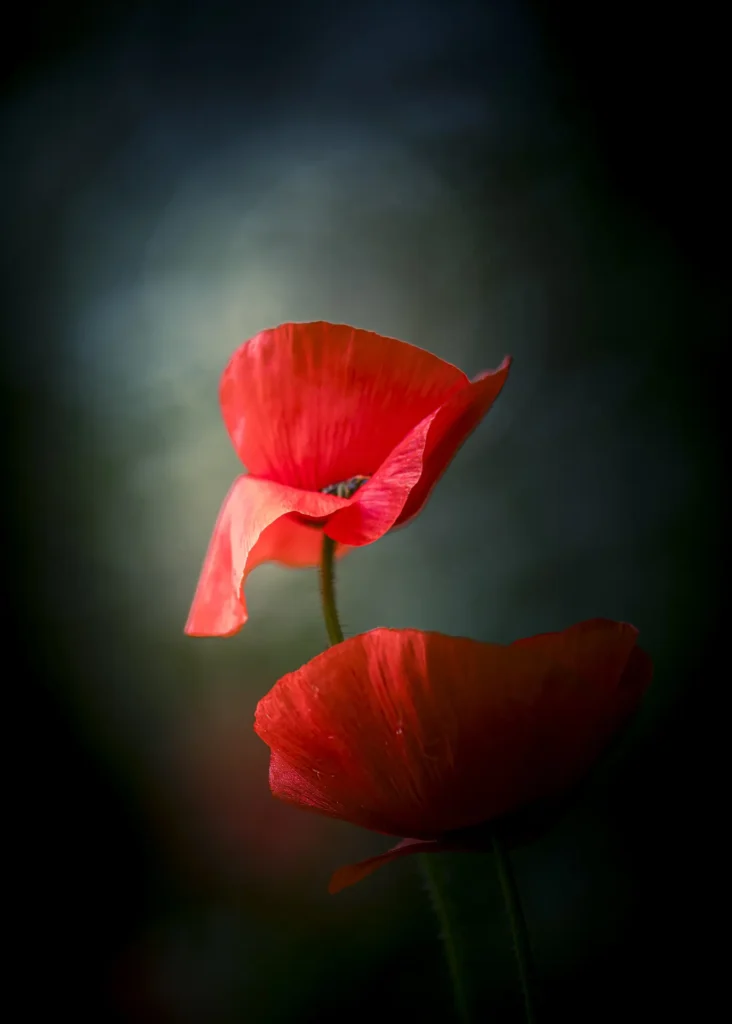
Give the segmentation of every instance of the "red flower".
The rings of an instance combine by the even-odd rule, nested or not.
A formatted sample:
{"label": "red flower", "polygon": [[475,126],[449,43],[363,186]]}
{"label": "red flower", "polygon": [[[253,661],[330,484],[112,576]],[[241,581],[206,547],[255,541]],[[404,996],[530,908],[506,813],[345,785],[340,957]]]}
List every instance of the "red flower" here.
{"label": "red flower", "polygon": [[479,847],[481,826],[557,798],[575,786],[636,708],[652,674],[650,658],[636,645],[637,629],[627,624],[598,619],[581,623],[562,632],[539,635],[504,646],[412,630],[377,629],[334,646],[298,670],[282,678],[257,706],[255,730],[271,749],[270,784],[274,795],[288,802],[388,835],[412,836],[384,855],[336,871],[329,888],[334,892],[360,879],[390,859],[417,852]]}
{"label": "red flower", "polygon": [[511,360],[471,381],[458,368],[415,346],[352,327],[319,323],[285,325],[262,332],[236,350],[219,384],[223,418],[235,449],[249,472],[236,480],[221,508],[185,629],[192,636],[226,636],[237,632],[248,618],[242,587],[249,572],[264,561],[276,560],[295,567],[318,564],[323,532],[344,547],[368,544],[415,516],[463,442],[491,407],[507,378]]}

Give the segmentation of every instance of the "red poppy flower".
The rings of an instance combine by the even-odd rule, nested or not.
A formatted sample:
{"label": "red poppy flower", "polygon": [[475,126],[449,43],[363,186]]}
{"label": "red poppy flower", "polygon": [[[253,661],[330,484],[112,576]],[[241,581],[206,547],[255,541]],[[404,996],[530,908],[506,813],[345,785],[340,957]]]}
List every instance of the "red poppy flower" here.
{"label": "red poppy flower", "polygon": [[581,623],[562,632],[539,635],[503,646],[411,630],[378,629],[334,646],[298,670],[282,678],[257,706],[255,730],[271,749],[270,784],[274,795],[293,804],[385,834],[410,837],[387,853],[336,872],[331,882],[331,892],[353,883],[391,859],[418,852],[475,848],[484,826],[529,807],[556,800],[577,784],[635,709],[652,675],[650,658],[636,645],[637,629],[627,624],[598,619]]}
{"label": "red poppy flower", "polygon": [[248,572],[263,562],[273,560],[292,566],[316,565],[320,557],[323,531],[344,549],[369,543],[414,517],[463,442],[491,407],[507,378],[511,360],[471,381],[458,368],[415,346],[352,327],[319,323],[285,325],[262,332],[235,351],[219,384],[222,414],[233,445],[249,473],[236,479],[219,513],[185,629],[190,636],[226,636],[237,632],[248,618],[242,589]]}

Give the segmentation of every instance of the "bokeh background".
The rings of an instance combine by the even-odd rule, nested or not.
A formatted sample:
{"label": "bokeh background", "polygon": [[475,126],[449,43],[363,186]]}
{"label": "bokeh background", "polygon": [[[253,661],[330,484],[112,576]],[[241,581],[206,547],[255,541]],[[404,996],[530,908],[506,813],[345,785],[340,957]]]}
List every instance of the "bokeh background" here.
{"label": "bokeh background", "polygon": [[[267,787],[267,750],[251,731],[254,704],[280,676],[325,646],[315,573],[263,566],[248,581],[249,625],[231,640],[193,640],[181,634],[217,510],[239,467],[218,414],[217,380],[233,348],[258,330],[290,319],[342,321],[414,342],[475,373],[514,355],[512,375],[499,403],[461,451],[417,522],[342,561],[338,594],[347,634],[382,625],[421,627],[503,642],[598,615],[633,621],[656,664],[656,679],[637,721],[571,813],[545,839],[514,857],[543,990],[544,1020],[700,1019],[709,988],[701,963],[702,907],[715,902],[705,868],[708,831],[707,732],[716,717],[714,656],[722,580],[722,343],[727,321],[720,32],[701,5],[676,16],[639,3],[581,12],[563,3],[392,0],[261,4],[45,3],[16,11],[3,66],[2,257],[5,646],[6,711],[14,866],[5,886],[22,900],[18,924],[8,928],[23,1021],[69,1012],[75,1019],[150,1024],[220,1024],[450,1017],[450,999],[437,933],[415,863],[400,862],[334,898],[325,889],[332,868],[385,848],[385,839],[276,804]],[[490,856],[442,857],[480,1020],[521,1020],[510,945]]]}

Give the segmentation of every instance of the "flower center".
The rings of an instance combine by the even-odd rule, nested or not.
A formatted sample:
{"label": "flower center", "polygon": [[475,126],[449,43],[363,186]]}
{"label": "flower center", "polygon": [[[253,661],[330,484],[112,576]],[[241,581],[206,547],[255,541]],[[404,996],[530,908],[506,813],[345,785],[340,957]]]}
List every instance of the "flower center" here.
{"label": "flower center", "polygon": [[369,478],[368,476],[356,475],[346,480],[323,487],[320,493],[334,495],[343,498],[351,498],[356,492]]}

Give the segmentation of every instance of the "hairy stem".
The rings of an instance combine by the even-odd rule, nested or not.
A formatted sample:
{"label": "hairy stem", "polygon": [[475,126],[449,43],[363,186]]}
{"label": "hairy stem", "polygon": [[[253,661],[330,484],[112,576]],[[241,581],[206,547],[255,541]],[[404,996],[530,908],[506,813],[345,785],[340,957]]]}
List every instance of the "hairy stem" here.
{"label": "hairy stem", "polygon": [[463,1024],[469,1024],[472,1021],[462,967],[458,953],[455,930],[451,910],[437,861],[439,854],[420,854],[419,858],[427,889],[440,926],[442,939],[450,975],[457,1018]]}
{"label": "hairy stem", "polygon": [[510,926],[520,983],[522,991],[527,1024],[535,1024],[536,1019],[532,994],[532,973],[529,939],[516,884],[508,855],[499,839],[493,836],[493,847],[499,878]]}
{"label": "hairy stem", "polygon": [[337,612],[335,597],[335,586],[334,559],[336,543],[324,533],[320,569],[320,577],[323,614],[330,644],[335,645],[341,643],[344,639]]}

